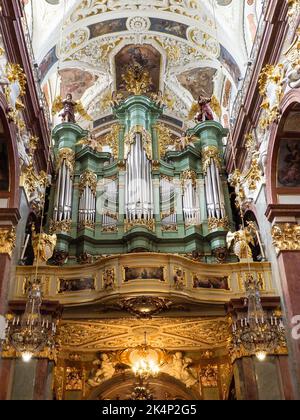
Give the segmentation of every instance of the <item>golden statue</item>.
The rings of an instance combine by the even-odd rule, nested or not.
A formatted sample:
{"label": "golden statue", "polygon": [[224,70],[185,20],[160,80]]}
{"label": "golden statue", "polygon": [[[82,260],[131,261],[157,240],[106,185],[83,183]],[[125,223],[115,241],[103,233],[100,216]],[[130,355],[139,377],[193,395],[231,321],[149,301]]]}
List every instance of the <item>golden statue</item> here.
{"label": "golden statue", "polygon": [[38,234],[36,233],[34,225],[32,227],[32,244],[34,252],[35,258],[37,260],[41,261],[45,263],[53,256],[54,250],[57,242],[57,238],[56,234],[50,235],[47,234],[42,232]]}
{"label": "golden statue", "polygon": [[228,232],[227,237],[227,243],[228,249],[230,248],[233,241],[234,241],[233,249],[234,253],[239,259],[241,261],[253,261],[253,257],[251,248],[250,248],[249,244],[255,245],[252,227],[251,225],[244,228],[241,227],[239,231],[235,232]]}

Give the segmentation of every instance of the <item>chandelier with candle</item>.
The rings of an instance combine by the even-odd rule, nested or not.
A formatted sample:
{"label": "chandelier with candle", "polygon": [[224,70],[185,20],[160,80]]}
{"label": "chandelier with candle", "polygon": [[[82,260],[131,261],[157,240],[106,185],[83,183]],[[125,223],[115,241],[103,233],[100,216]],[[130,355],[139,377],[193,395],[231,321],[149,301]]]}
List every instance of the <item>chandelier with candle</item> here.
{"label": "chandelier with candle", "polygon": [[119,354],[119,358],[121,362],[131,367],[132,371],[137,378],[145,380],[151,377],[156,377],[160,372],[161,367],[165,363],[166,357],[164,350],[157,348],[155,348],[147,344],[147,336],[145,331],[144,339],[144,343],[133,348],[126,349]]}
{"label": "chandelier with candle", "polygon": [[232,324],[233,334],[233,346],[235,351],[243,354],[255,355],[260,361],[264,361],[267,355],[275,352],[280,346],[285,345],[285,331],[281,316],[274,315],[270,316],[264,311],[261,303],[260,290],[262,285],[260,280],[258,280],[250,273],[248,273],[245,281],[246,297],[245,303],[248,305],[248,310],[247,317],[238,319]]}
{"label": "chandelier with candle", "polygon": [[43,317],[41,314],[42,294],[41,289],[39,284],[33,283],[29,289],[25,311],[22,316],[16,316],[8,317],[8,321],[6,339],[6,347],[11,346],[15,349],[17,353],[21,354],[23,361],[28,362],[32,359],[31,358],[46,349],[53,350],[55,345],[54,338],[56,331],[56,323],[51,321],[48,317]]}

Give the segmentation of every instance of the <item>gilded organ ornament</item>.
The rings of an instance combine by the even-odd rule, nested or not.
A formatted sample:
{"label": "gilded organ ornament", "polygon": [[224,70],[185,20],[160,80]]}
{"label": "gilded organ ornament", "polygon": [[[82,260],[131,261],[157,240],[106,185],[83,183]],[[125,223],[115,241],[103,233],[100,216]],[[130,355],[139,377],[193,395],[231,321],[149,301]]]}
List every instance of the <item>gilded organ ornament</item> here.
{"label": "gilded organ ornament", "polygon": [[211,163],[211,160],[213,160],[216,166],[220,171],[221,169],[221,165],[222,163],[219,150],[217,146],[210,145],[212,146],[207,146],[202,149],[202,163],[203,171],[206,175],[207,171],[207,170]]}

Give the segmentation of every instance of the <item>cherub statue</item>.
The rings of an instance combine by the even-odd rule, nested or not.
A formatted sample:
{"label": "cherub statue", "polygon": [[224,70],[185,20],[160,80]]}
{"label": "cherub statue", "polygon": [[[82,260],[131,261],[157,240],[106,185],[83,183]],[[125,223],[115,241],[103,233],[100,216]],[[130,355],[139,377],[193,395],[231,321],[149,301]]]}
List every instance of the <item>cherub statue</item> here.
{"label": "cherub statue", "polygon": [[52,235],[49,235],[43,232],[38,234],[36,233],[34,224],[33,226],[32,224],[32,244],[34,252],[35,258],[45,263],[53,256],[53,253],[57,242],[57,238],[56,234]]}
{"label": "cherub statue", "polygon": [[115,91],[113,91],[111,97],[110,104],[112,107],[113,108],[119,106],[122,100],[123,100],[123,96],[122,94]]}
{"label": "cherub statue", "polygon": [[104,381],[105,381],[112,378],[115,373],[116,369],[116,362],[113,362],[110,358],[106,353],[103,353],[100,357],[100,359],[95,360],[93,363],[96,369],[92,373],[91,377],[88,381],[88,384],[93,387],[96,387]]}
{"label": "cherub statue", "polygon": [[71,93],[68,93],[64,101],[60,95],[54,100],[52,108],[52,114],[54,115],[62,110],[64,111],[58,115],[62,118],[62,122],[76,123],[75,114],[77,113],[87,121],[92,121],[92,119],[87,113],[84,109],[82,103],[79,101],[74,101]]}
{"label": "cherub statue", "polygon": [[185,132],[178,138],[176,138],[175,143],[175,150],[178,151],[182,151],[186,149],[186,147],[190,145],[194,147],[193,138],[194,137],[188,136],[187,132]]}
{"label": "cherub statue", "polygon": [[161,371],[170,375],[174,377],[179,380],[185,384],[187,388],[191,388],[193,386],[197,383],[197,376],[193,370],[190,366],[193,361],[189,358],[183,356],[182,352],[177,352],[173,354],[171,360],[167,364],[162,367]]}
{"label": "cherub statue", "polygon": [[227,237],[227,243],[228,249],[230,248],[233,241],[234,241],[233,250],[235,254],[239,259],[241,261],[253,261],[253,257],[251,249],[249,244],[255,245],[253,231],[251,225],[244,228],[240,225],[240,230],[236,232],[232,233],[233,232],[228,232]]}
{"label": "cherub statue", "polygon": [[88,137],[86,137],[77,142],[77,145],[81,145],[89,147],[93,150],[97,152],[101,153],[103,149],[103,146],[100,140],[95,137],[95,135],[90,132],[89,131]]}
{"label": "cherub statue", "polygon": [[156,105],[161,108],[165,106],[165,102],[162,91],[160,90],[156,93],[158,94],[154,93],[151,96]]}

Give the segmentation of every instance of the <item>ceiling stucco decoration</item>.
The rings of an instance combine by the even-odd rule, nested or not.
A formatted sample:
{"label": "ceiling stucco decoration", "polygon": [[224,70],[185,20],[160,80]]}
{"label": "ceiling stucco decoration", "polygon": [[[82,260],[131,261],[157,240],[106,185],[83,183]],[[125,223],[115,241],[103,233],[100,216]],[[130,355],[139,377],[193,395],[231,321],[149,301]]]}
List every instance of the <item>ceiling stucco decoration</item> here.
{"label": "ceiling stucco decoration", "polygon": [[161,12],[173,13],[188,17],[204,23],[209,26],[213,27],[214,23],[212,18],[203,13],[203,8],[199,1],[195,0],[150,0],[146,2],[143,0],[86,0],[82,0],[71,13],[68,22],[77,22],[87,18],[101,14],[123,10],[130,11],[142,11],[155,10]]}
{"label": "ceiling stucco decoration", "polygon": [[[92,86],[87,83],[85,91],[82,95],[82,102],[96,121],[111,115],[108,98],[116,86],[115,58],[121,49],[132,44],[150,44],[161,54],[160,88],[172,96],[172,104],[177,104],[164,111],[168,116],[179,119],[185,123],[191,105],[200,88],[188,83],[183,79],[185,75],[209,70],[211,77],[207,82],[209,87],[206,91],[210,92],[213,85],[213,93],[221,103],[226,103],[229,109],[232,105],[239,81],[243,74],[247,61],[247,48],[244,37],[245,5],[239,0],[171,0],[94,0],[63,0],[56,4],[50,5],[44,2],[40,7],[28,0],[27,11],[33,20],[33,46],[38,61],[45,92],[51,103],[58,70],[77,69],[92,74],[96,83]],[[231,84],[231,94],[223,101],[224,84],[228,79]],[[195,83],[202,82],[195,76]],[[57,95],[62,88],[58,87]]]}
{"label": "ceiling stucco decoration", "polygon": [[169,350],[186,349],[214,349],[227,347],[230,335],[228,319],[223,317],[203,320],[190,318],[186,319],[168,318],[157,318],[149,320],[123,319],[118,319],[117,325],[115,320],[85,321],[62,321],[58,334],[58,342],[63,350],[76,351],[91,351],[91,352],[108,350],[112,351],[139,345],[143,339],[144,333],[146,330],[149,345]]}

